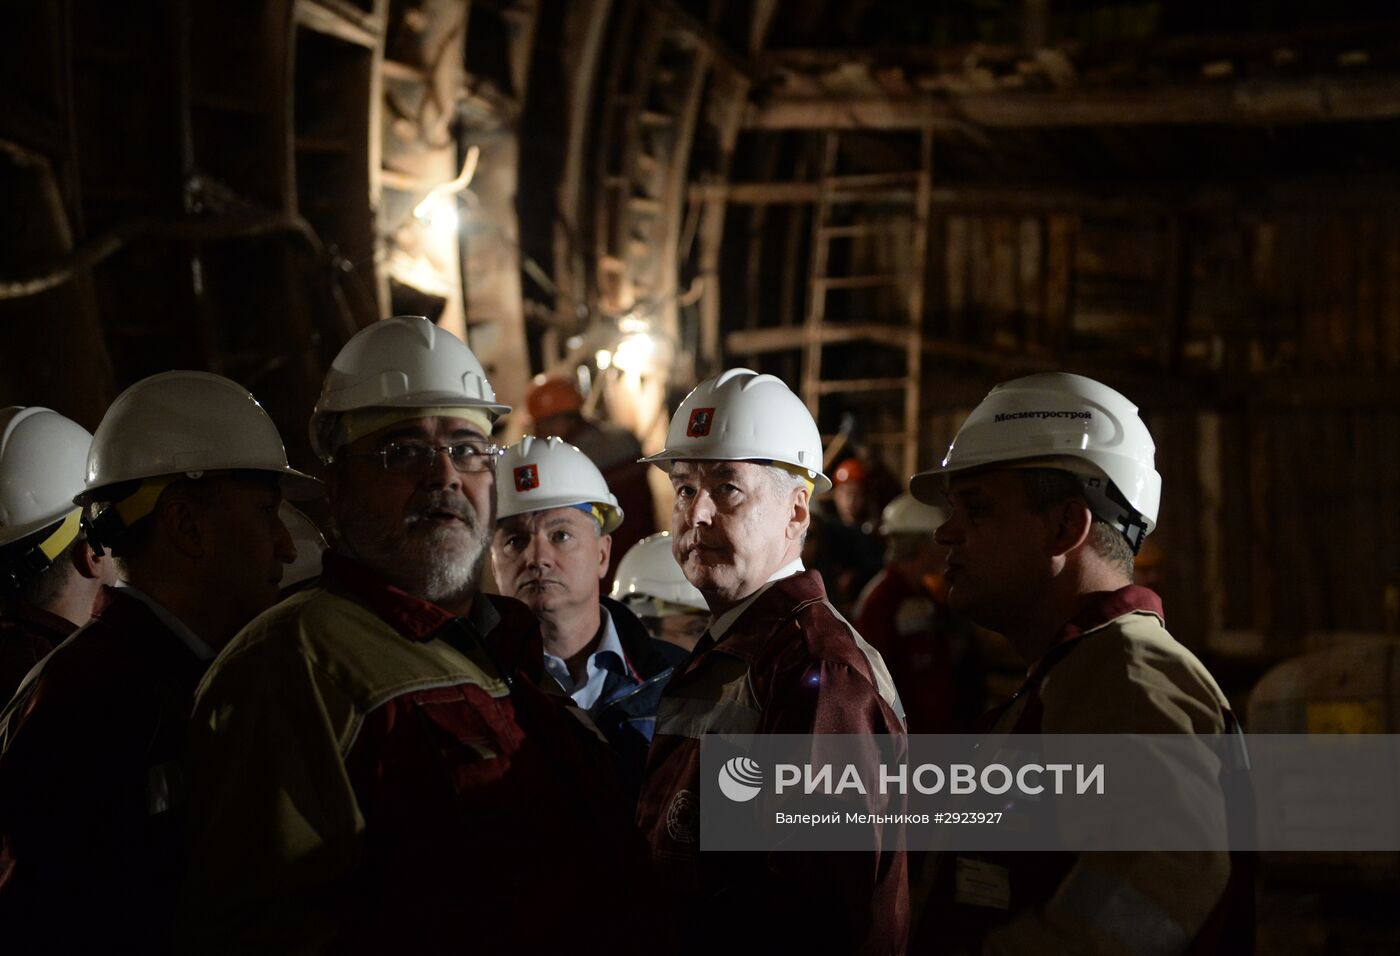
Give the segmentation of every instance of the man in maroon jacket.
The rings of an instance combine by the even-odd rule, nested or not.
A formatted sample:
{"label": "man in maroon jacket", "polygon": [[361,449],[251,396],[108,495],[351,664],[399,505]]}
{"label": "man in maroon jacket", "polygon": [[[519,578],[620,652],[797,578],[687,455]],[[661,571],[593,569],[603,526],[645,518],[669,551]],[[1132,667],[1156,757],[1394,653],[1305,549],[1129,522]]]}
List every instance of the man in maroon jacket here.
{"label": "man in maroon jacket", "polygon": [[830,605],[819,574],[804,570],[800,557],[811,492],[831,487],[821,468],[820,436],[806,408],[779,379],[736,368],[696,387],[673,418],[665,450],[649,459],[668,472],[677,497],[672,519],[673,552],[688,580],[704,594],[712,615],[709,628],[662,695],[637,818],[665,880],[691,951],[749,950],[892,953],[904,951],[909,919],[905,854],[888,847],[866,853],[798,854],[700,854],[699,848],[700,741],[705,734],[859,734],[904,736],[903,709],[881,658]]}
{"label": "man in maroon jacket", "polygon": [[247,391],[228,379],[202,372],[176,371],[147,378],[118,395],[96,432],[88,458],[84,502],[96,542],[114,553],[122,580],[118,587],[103,589],[92,620],[44,660],[0,717],[0,940],[13,952],[161,952],[169,950],[176,889],[183,871],[184,736],[196,682],[215,653],[248,619],[277,600],[283,566],[294,559],[291,541],[277,514],[282,491],[316,493],[317,483],[289,468],[277,429]]}

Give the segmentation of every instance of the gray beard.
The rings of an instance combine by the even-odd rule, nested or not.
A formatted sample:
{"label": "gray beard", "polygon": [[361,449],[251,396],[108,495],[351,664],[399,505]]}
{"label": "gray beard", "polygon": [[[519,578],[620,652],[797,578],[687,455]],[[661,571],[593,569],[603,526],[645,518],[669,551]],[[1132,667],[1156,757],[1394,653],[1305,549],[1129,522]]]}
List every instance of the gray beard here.
{"label": "gray beard", "polygon": [[375,535],[355,522],[337,515],[336,536],[341,549],[348,555],[381,574],[393,584],[411,595],[436,604],[448,605],[470,598],[476,590],[489,537],[473,515],[467,527],[446,527],[419,532],[410,519],[396,527],[397,535]]}

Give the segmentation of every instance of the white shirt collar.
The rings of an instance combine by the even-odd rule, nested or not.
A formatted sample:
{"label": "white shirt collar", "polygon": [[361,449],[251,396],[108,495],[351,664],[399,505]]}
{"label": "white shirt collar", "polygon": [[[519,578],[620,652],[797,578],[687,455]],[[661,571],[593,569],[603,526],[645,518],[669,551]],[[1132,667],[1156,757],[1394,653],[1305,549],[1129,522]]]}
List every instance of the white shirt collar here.
{"label": "white shirt collar", "polygon": [[115,587],[146,605],[163,625],[172,631],[200,661],[211,661],[217,653],[212,649],[171,612],[141,590],[124,581],[118,581]]}
{"label": "white shirt collar", "polygon": [[602,635],[596,648],[588,657],[581,681],[575,686],[565,660],[545,651],[545,668],[581,709],[588,710],[602,693],[609,669],[604,654],[613,654],[625,674],[626,659],[614,621],[610,613],[603,609],[601,617]]}
{"label": "white shirt collar", "polygon": [[805,569],[800,557],[776,571],[768,578],[766,582],[739,603],[729,609],[711,621],[708,631],[714,641],[718,643],[737,620],[774,582],[804,571]]}

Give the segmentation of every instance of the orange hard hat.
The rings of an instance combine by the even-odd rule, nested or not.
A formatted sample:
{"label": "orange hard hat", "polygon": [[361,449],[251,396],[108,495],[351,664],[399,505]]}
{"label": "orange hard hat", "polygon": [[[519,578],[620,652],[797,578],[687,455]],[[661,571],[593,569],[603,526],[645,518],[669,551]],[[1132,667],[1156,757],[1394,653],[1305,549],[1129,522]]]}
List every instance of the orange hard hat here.
{"label": "orange hard hat", "polygon": [[864,481],[867,477],[865,467],[859,459],[852,457],[845,460],[838,464],[832,476],[834,486],[850,481]]}
{"label": "orange hard hat", "polygon": [[573,383],[564,377],[550,376],[533,385],[526,395],[526,404],[530,417],[536,421],[556,415],[579,411],[583,404],[583,398]]}

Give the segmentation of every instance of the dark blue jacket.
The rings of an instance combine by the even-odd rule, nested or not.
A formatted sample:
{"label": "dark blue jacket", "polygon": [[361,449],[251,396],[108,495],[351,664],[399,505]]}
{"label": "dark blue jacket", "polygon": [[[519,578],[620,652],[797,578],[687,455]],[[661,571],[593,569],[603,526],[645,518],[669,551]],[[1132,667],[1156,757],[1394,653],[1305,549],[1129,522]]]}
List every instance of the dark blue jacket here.
{"label": "dark blue jacket", "polygon": [[600,603],[611,616],[624,652],[624,674],[609,670],[601,693],[588,712],[617,755],[623,783],[632,799],[638,794],[662,692],[677,665],[686,658],[687,652],[679,646],[653,638],[638,618],[622,604],[604,596]]}

